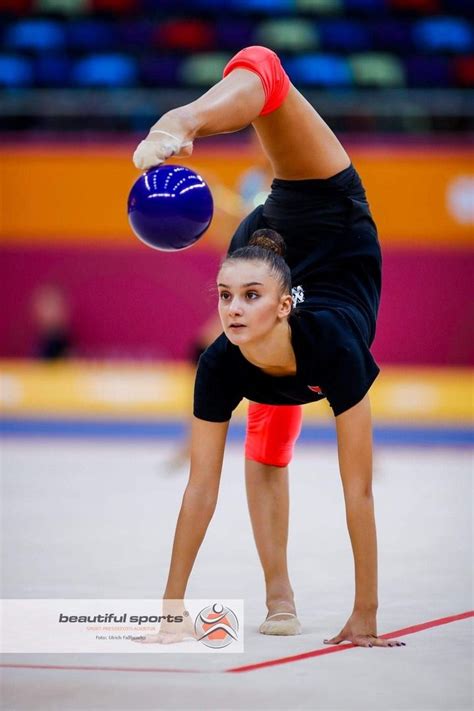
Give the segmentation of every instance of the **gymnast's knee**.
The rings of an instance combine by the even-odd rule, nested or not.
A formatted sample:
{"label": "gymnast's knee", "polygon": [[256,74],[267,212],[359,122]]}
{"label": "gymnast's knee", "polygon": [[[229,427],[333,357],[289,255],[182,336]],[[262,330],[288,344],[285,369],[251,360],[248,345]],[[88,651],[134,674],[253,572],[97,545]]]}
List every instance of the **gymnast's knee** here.
{"label": "gymnast's knee", "polygon": [[301,430],[302,416],[302,406],[280,406],[251,403],[248,412],[245,451],[246,459],[270,466],[279,467],[287,467],[292,458],[295,444]]}
{"label": "gymnast's knee", "polygon": [[258,75],[262,83],[265,95],[265,103],[259,116],[264,116],[274,111],[280,107],[286,98],[290,87],[290,82],[288,77],[281,64],[279,57],[271,50],[265,47],[259,46],[250,46],[238,52],[228,63],[224,69],[223,78],[235,69],[240,68],[246,69]]}

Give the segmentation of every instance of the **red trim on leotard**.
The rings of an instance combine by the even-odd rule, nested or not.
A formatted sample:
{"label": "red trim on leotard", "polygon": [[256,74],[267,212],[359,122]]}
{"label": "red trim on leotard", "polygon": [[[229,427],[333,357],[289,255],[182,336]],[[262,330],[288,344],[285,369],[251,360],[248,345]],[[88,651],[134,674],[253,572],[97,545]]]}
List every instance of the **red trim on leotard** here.
{"label": "red trim on leotard", "polygon": [[261,79],[265,95],[265,103],[261,112],[260,117],[266,115],[279,108],[287,96],[290,86],[290,82],[288,77],[281,64],[279,57],[272,51],[267,48],[259,46],[250,46],[237,53],[229,62],[224,69],[223,77],[225,77],[232,71],[237,68],[244,68],[257,74]]}

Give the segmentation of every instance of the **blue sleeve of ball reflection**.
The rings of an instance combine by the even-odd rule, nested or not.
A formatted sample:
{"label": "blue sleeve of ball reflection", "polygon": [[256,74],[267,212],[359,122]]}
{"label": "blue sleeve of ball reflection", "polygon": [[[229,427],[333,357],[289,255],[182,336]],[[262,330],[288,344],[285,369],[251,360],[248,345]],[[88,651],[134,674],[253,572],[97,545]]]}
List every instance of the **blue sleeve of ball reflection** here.
{"label": "blue sleeve of ball reflection", "polygon": [[190,247],[202,236],[209,226],[213,215],[213,200],[209,187],[199,174],[184,166],[164,164],[143,173],[133,185],[128,198],[128,218],[133,231],[139,239],[152,248],[164,251],[175,251]]}

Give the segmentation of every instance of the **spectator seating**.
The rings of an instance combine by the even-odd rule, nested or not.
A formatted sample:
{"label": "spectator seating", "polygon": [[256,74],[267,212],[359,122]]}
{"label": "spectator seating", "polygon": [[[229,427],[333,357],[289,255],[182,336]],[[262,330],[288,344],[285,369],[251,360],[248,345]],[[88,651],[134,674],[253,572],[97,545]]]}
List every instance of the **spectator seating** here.
{"label": "spectator seating", "polygon": [[291,78],[298,86],[305,87],[472,87],[474,82],[474,30],[469,16],[473,0],[228,0],[224,3],[220,0],[0,0],[0,86],[4,88],[89,86],[206,87],[220,78],[222,68],[235,51],[250,44],[264,44],[278,52]]}

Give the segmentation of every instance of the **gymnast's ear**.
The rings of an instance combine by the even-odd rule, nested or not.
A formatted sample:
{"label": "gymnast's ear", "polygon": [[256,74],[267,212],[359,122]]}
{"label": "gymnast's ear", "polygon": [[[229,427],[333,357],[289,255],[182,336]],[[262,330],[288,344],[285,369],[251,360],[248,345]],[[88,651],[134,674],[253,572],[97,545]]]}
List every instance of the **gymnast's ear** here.
{"label": "gymnast's ear", "polygon": [[278,316],[283,319],[284,318],[288,318],[291,312],[292,308],[292,297],[289,293],[281,296],[279,305],[278,310]]}

